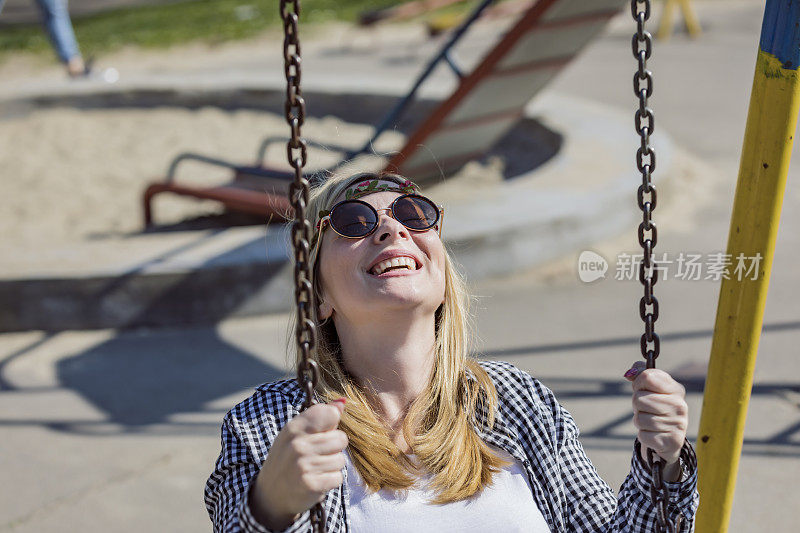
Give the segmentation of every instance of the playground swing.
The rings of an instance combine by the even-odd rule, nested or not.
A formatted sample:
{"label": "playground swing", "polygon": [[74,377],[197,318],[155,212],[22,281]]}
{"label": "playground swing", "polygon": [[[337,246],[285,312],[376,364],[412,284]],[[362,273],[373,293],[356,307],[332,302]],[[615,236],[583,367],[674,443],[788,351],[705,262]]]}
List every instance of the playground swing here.
{"label": "playground swing", "polygon": [[[455,172],[468,162],[480,157],[520,121],[527,103],[560,72],[621,8],[623,0],[538,0],[515,14],[516,20],[469,73],[458,64],[452,53],[475,22],[486,15],[498,0],[482,0],[429,61],[409,90],[379,122],[373,134],[359,149],[353,150],[306,140],[307,146],[341,154],[340,162],[326,170],[333,170],[359,156],[371,153],[377,139],[405,118],[419,91],[439,66],[446,66],[457,78],[459,83],[451,95],[439,103],[411,132],[402,148],[385,161],[384,170],[414,176],[417,183],[423,185]],[[265,165],[264,158],[271,144],[287,142],[285,137],[270,137],[260,144],[254,164],[242,165],[194,153],[179,154],[172,162],[164,180],[148,185],[143,197],[145,227],[153,223],[153,198],[164,193],[220,202],[228,209],[279,219],[286,215],[289,206],[286,200],[291,173]],[[214,187],[198,187],[176,180],[177,169],[188,160],[231,170],[234,178],[226,184]]]}
{"label": "playground swing", "polygon": [[[281,0],[280,11],[284,27],[284,53],[287,84],[286,118],[291,128],[291,137],[287,145],[288,161],[294,172],[294,180],[289,187],[288,197],[294,211],[295,222],[292,226],[291,235],[295,260],[295,291],[297,314],[296,339],[301,358],[297,370],[297,381],[305,393],[303,409],[311,407],[318,378],[318,367],[312,356],[315,350],[316,329],[312,311],[316,305],[313,290],[309,245],[312,235],[311,223],[305,212],[309,197],[309,181],[302,172],[307,160],[307,142],[300,136],[305,114],[305,103],[300,85],[301,71],[300,43],[298,34],[299,0]],[[647,104],[653,90],[652,74],[646,67],[652,51],[652,38],[644,26],[650,15],[650,0],[630,0],[632,15],[637,24],[637,30],[632,39],[632,51],[639,65],[633,79],[634,91],[639,100],[639,107],[635,116],[635,127],[641,141],[636,157],[637,167],[642,175],[642,183],[637,192],[638,204],[643,214],[643,220],[638,229],[638,237],[644,253],[639,270],[639,279],[644,287],[644,294],[639,303],[640,315],[646,327],[641,339],[640,346],[648,368],[654,368],[660,349],[660,339],[653,329],[659,314],[658,302],[653,293],[653,287],[657,281],[656,265],[653,261],[653,250],[657,241],[656,227],[652,220],[652,212],[656,205],[656,191],[651,179],[655,164],[655,153],[648,141],[654,127],[654,114]],[[670,496],[662,478],[664,463],[661,459],[655,459],[653,451],[648,449],[647,460],[651,475],[651,499],[657,511],[658,533],[677,533],[677,525],[669,520],[666,508]],[[311,508],[311,522],[314,533],[324,531],[324,520],[322,506],[319,501]],[[640,443],[636,440],[636,453],[640,453]],[[535,4],[551,4],[545,1]],[[576,0],[573,7],[580,3]]]}

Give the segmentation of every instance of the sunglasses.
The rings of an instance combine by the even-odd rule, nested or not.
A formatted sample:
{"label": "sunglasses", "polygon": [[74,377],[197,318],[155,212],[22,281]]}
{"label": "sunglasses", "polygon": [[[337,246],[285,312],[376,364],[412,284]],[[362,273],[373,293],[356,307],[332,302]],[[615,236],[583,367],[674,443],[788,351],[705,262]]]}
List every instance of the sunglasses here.
{"label": "sunglasses", "polygon": [[[408,194],[397,197],[391,204],[389,208],[377,210],[371,205],[361,200],[345,200],[334,205],[328,214],[321,219],[318,224],[319,230],[318,245],[326,223],[340,236],[351,239],[363,238],[373,233],[378,226],[379,213],[387,212],[396,220],[411,231],[420,232],[427,231],[438,224],[444,211],[442,207],[438,206],[431,200],[423,196],[415,194]],[[441,225],[438,225],[438,233],[441,237]]]}

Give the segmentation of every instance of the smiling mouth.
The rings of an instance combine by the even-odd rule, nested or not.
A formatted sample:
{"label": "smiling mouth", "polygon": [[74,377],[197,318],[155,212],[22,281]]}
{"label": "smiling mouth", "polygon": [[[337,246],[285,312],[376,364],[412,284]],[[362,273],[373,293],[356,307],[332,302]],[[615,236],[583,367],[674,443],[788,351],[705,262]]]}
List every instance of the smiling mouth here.
{"label": "smiling mouth", "polygon": [[379,262],[367,272],[372,275],[379,276],[382,274],[393,271],[412,271],[417,270],[420,268],[412,257],[402,256]]}

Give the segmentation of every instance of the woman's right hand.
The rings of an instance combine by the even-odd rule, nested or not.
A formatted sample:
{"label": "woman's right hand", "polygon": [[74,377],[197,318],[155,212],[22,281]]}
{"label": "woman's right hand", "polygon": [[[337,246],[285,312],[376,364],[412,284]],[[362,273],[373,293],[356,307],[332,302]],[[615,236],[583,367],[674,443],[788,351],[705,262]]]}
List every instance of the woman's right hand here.
{"label": "woman's right hand", "polygon": [[349,442],[346,434],[337,427],[344,409],[344,398],[325,404],[317,404],[302,412],[287,423],[278,434],[256,479],[251,494],[251,509],[256,519],[267,528],[279,530],[286,528],[303,512],[322,499],[327,491],[340,486],[343,481],[341,470],[345,465],[345,458],[342,452]]}

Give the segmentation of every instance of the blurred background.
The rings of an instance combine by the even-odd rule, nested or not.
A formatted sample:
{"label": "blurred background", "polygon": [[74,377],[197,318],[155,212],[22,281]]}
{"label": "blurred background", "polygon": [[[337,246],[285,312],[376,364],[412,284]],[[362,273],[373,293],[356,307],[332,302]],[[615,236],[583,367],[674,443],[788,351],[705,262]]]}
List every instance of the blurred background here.
{"label": "blurred background", "polygon": [[[286,188],[283,40],[277,2],[249,0],[69,0],[67,20],[56,1],[8,0],[0,8],[0,215],[0,393],[0,531],[194,531],[210,529],[202,489],[219,452],[219,427],[224,414],[262,383],[295,374],[287,330],[294,292],[281,193]],[[310,170],[379,170],[392,160],[446,209],[443,238],[460,264],[474,295],[475,356],[513,362],[544,382],[575,417],[588,453],[603,477],[617,489],[628,472],[635,430],[630,417],[630,385],[621,377],[639,354],[641,286],[636,278],[639,175],[634,157],[640,142],[632,120],[639,103],[630,86],[637,64],[630,51],[635,25],[626,2],[573,2],[548,19],[521,27],[534,1],[406,3],[392,0],[303,0],[300,33]],[[659,365],[685,384],[691,412],[689,438],[696,441],[720,283],[718,255],[725,252],[764,6],[758,0],[694,0],[668,14],[657,0],[648,27],[657,36],[648,66],[654,73],[655,132],[658,244],[661,353]],[[800,286],[798,162],[790,165],[732,514],[732,531],[791,531],[800,441],[800,312],[794,296]],[[523,30],[522,47],[503,55],[491,75],[480,70],[496,47]],[[587,271],[586,260],[600,265],[601,276]],[[459,93],[462,80],[476,81],[470,91]]]}

